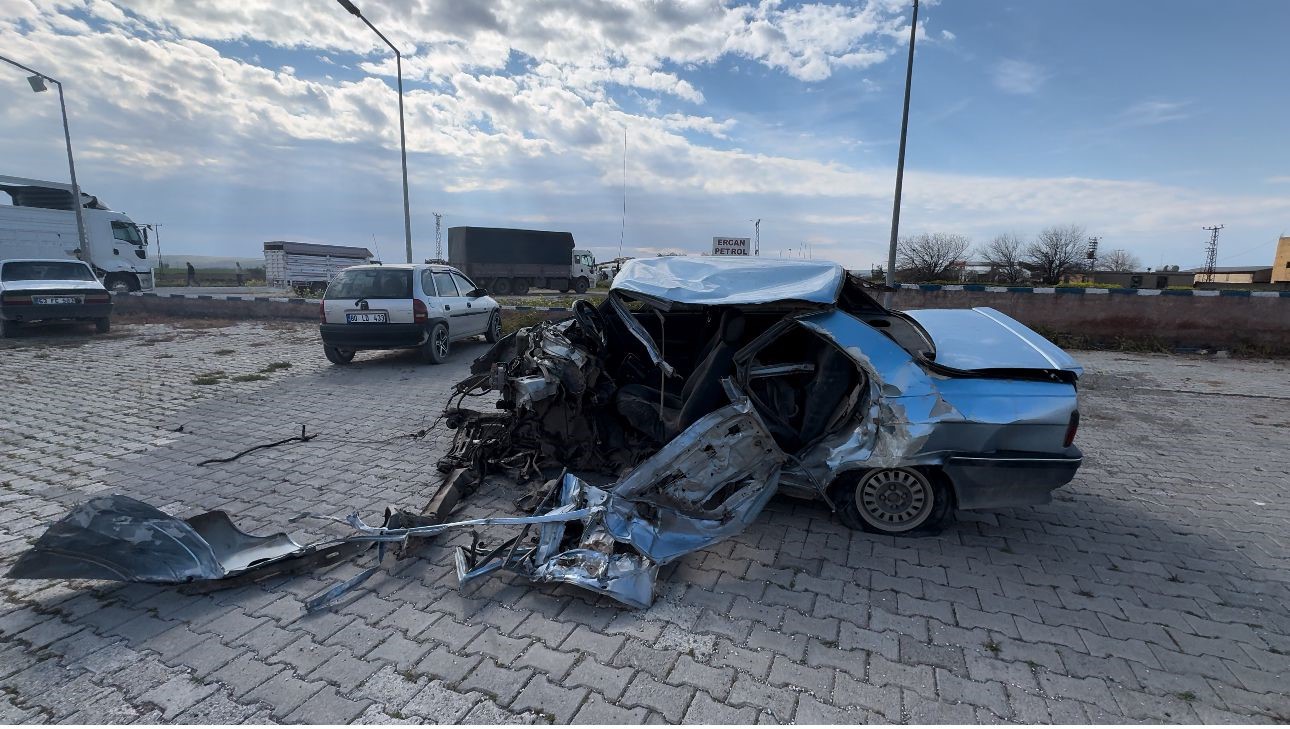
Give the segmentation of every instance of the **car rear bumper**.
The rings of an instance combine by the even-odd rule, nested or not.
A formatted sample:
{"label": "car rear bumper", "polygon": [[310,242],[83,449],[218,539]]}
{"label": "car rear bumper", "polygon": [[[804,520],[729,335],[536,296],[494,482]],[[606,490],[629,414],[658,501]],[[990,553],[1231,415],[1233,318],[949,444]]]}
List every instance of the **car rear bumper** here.
{"label": "car rear bumper", "polygon": [[1042,504],[1050,502],[1052,491],[1070,482],[1082,463],[1082,452],[1073,445],[1060,455],[1050,455],[1027,453],[999,453],[986,455],[956,456],[945,460],[944,471],[954,485],[958,509],[985,509]]}
{"label": "car rear bumper", "polygon": [[0,319],[21,322],[53,320],[87,320],[109,317],[113,306],[111,303],[97,304],[32,304],[0,306]]}
{"label": "car rear bumper", "polygon": [[428,339],[428,328],[423,324],[409,324],[391,323],[381,324],[369,323],[367,324],[320,324],[320,334],[325,345],[350,349],[373,349],[408,348],[421,346]]}

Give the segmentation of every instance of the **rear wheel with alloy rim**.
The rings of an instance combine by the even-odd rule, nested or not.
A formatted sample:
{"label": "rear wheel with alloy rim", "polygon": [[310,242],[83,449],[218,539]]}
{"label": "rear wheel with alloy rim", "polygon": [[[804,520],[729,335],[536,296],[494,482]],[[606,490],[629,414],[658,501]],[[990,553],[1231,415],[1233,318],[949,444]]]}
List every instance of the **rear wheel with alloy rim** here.
{"label": "rear wheel with alloy rim", "polygon": [[340,348],[328,345],[324,345],[324,352],[327,359],[334,364],[341,365],[346,365],[353,361],[356,351],[353,349]]}
{"label": "rear wheel with alloy rim", "polygon": [[432,364],[441,364],[447,359],[449,351],[449,334],[447,325],[441,322],[432,326],[428,339],[422,347],[422,358],[425,363]]}
{"label": "rear wheel with alloy rim", "polygon": [[840,487],[836,493],[839,517],[850,527],[885,534],[906,534],[937,527],[949,513],[948,493],[940,479],[913,469],[899,468],[895,469],[875,469]]}

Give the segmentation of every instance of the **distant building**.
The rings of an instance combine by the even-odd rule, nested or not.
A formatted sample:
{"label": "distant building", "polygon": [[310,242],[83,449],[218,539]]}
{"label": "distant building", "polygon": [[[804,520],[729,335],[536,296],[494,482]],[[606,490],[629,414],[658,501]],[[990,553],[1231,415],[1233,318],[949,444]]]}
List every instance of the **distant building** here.
{"label": "distant building", "polygon": [[1274,260],[1270,281],[1276,283],[1290,283],[1290,236],[1281,236],[1278,241],[1278,245]]}
{"label": "distant building", "polygon": [[[1273,267],[1247,266],[1243,267],[1215,267],[1212,283],[1246,284],[1263,283],[1268,283],[1272,281]],[[1194,282],[1198,284],[1211,282],[1206,276],[1204,270],[1199,268],[1187,271],[1194,276]]]}
{"label": "distant building", "polygon": [[1164,289],[1181,286],[1190,287],[1194,284],[1195,273],[1190,271],[1165,270],[1131,272],[1096,272],[1091,279],[1097,283],[1117,285],[1126,288],[1153,289]]}

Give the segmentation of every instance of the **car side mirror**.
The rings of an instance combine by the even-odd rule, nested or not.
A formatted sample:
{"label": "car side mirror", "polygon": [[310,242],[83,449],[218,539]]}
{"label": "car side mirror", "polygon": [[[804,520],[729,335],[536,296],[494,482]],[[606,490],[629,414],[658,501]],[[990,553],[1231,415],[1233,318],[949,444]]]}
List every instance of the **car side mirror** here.
{"label": "car side mirror", "polygon": [[487,295],[487,291],[482,287],[477,287],[469,292],[467,295],[470,298],[478,298]]}

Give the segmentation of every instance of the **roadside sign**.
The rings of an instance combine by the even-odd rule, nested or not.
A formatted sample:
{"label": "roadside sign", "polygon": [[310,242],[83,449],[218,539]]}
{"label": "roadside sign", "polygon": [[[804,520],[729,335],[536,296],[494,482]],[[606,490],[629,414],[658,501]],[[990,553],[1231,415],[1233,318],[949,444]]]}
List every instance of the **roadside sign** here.
{"label": "roadside sign", "polygon": [[750,255],[750,238],[724,237],[713,237],[712,255],[733,255],[746,256]]}

